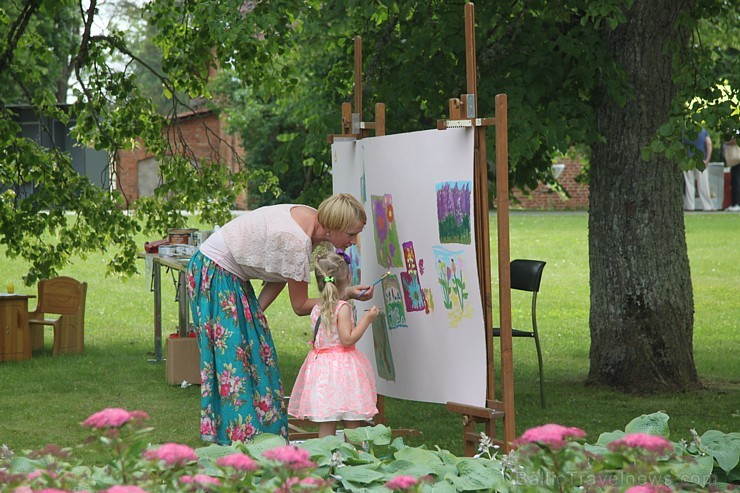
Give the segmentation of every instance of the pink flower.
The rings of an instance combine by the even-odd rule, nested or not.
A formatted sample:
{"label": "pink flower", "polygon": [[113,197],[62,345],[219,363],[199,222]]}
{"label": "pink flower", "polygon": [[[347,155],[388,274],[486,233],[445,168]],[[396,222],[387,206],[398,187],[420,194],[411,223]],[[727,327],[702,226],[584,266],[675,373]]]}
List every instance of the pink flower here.
{"label": "pink flower", "polygon": [[325,487],[329,485],[329,484],[325,479],[312,477],[307,477],[300,480],[300,484],[303,486],[310,486],[318,488],[321,487]]}
{"label": "pink flower", "polygon": [[203,486],[211,484],[220,485],[220,479],[216,478],[203,474],[197,474],[192,476],[188,475],[185,475],[180,478],[181,483],[191,484],[190,483]]}
{"label": "pink flower", "polygon": [[120,408],[107,408],[88,417],[83,423],[84,426],[101,429],[106,428],[118,428],[132,421],[137,421],[145,419],[149,417],[144,411],[136,411],[130,412]]}
{"label": "pink flower", "polygon": [[280,487],[275,489],[273,493],[290,493],[293,489],[294,486],[300,484],[301,480],[297,477],[291,477],[286,479]]}
{"label": "pink flower", "polygon": [[161,460],[171,465],[182,464],[191,461],[197,461],[198,457],[193,449],[184,445],[173,443],[165,443],[155,450],[149,450],[144,453],[144,458],[155,460]]}
{"label": "pink flower", "polygon": [[515,447],[529,443],[537,443],[548,446],[554,449],[564,447],[566,438],[582,438],[587,435],[583,430],[573,427],[566,427],[555,424],[548,424],[529,429],[514,442]]}
{"label": "pink flower", "polygon": [[223,456],[217,460],[217,465],[223,467],[230,467],[237,470],[246,471],[255,471],[258,467],[257,463],[252,458],[245,454],[239,453]]}
{"label": "pink flower", "polygon": [[625,493],[671,493],[672,489],[665,485],[639,485],[628,488]]}
{"label": "pink flower", "polygon": [[41,490],[37,493],[72,493],[67,490],[63,490],[52,488],[48,488],[46,489]]}
{"label": "pink flower", "polygon": [[394,478],[385,483],[386,488],[393,490],[405,490],[417,484],[417,479],[411,476],[403,475]]}
{"label": "pink flower", "polygon": [[141,488],[137,486],[131,485],[116,485],[118,486],[113,486],[104,491],[104,493],[148,493]]}
{"label": "pink flower", "polygon": [[622,448],[641,448],[647,451],[655,452],[659,454],[671,452],[673,449],[672,443],[663,437],[659,436],[642,433],[629,434],[622,438],[609,443],[607,446],[611,451],[616,451]]}
{"label": "pink flower", "polygon": [[283,463],[292,470],[297,470],[309,468],[316,465],[310,461],[310,455],[308,451],[304,449],[301,449],[293,445],[287,445],[265,451],[263,455],[265,458],[278,461]]}

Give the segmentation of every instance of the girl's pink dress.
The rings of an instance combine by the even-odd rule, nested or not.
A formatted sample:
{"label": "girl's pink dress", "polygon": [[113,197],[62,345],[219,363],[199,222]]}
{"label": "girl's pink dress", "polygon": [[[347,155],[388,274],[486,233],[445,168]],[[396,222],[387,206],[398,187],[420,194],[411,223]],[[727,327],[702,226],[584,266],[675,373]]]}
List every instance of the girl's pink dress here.
{"label": "girl's pink dress", "polygon": [[[308,354],[298,374],[289,402],[288,413],[298,418],[319,422],[325,422],[343,420],[368,420],[378,413],[376,406],[377,397],[373,370],[366,356],[353,346],[346,347],[341,344],[336,325],[338,309],[348,302],[339,300],[335,309],[330,334],[325,329],[326,321],[322,320],[318,330],[312,351]],[[312,334],[321,309],[316,305],[310,315]]]}

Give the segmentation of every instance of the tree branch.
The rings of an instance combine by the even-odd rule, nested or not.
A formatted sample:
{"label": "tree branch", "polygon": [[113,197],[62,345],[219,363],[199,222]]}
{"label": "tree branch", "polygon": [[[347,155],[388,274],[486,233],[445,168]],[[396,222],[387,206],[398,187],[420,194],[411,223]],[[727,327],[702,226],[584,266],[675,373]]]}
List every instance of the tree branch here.
{"label": "tree branch", "polygon": [[0,56],[0,73],[4,72],[9,66],[14,56],[14,52],[21,37],[24,35],[30,20],[39,8],[42,0],[27,0],[20,11],[19,15],[13,23],[8,33],[6,50]]}

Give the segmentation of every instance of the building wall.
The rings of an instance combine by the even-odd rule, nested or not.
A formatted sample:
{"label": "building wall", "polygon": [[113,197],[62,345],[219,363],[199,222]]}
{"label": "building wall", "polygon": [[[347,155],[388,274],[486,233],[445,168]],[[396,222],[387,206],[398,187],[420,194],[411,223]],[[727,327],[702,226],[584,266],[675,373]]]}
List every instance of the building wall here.
{"label": "building wall", "polygon": [[[187,143],[191,153],[197,158],[225,162],[236,172],[238,168],[238,157],[243,155],[244,151],[237,137],[226,133],[224,122],[212,111],[204,109],[188,114],[178,116],[178,126],[173,126],[168,129],[170,142],[175,152],[181,154],[184,150],[183,142]],[[126,198],[126,208],[131,207],[132,203],[139,198],[141,192],[150,192],[156,184],[149,181],[151,175],[157,176],[156,163],[151,152],[144,148],[138,148],[131,151],[119,151],[117,157],[117,186]],[[243,209],[247,207],[247,197],[245,192],[237,198],[236,208]]]}
{"label": "building wall", "polygon": [[589,189],[587,184],[576,183],[575,178],[583,168],[582,164],[575,161],[564,160],[560,162],[566,166],[557,180],[570,195],[570,199],[563,198],[557,193],[541,183],[538,185],[537,189],[526,195],[519,190],[513,192],[514,199],[510,200],[510,208],[522,208],[528,210],[588,210]]}

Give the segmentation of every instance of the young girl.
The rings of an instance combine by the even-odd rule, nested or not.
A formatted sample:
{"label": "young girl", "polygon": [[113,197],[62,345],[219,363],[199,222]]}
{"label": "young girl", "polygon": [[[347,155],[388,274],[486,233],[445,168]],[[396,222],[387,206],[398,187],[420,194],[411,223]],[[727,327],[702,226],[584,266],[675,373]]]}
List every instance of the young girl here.
{"label": "young girl", "polygon": [[376,402],[377,397],[373,370],[366,356],[354,346],[378,315],[379,309],[374,306],[366,312],[358,324],[354,324],[351,306],[345,301],[350,280],[350,269],[344,258],[335,252],[317,257],[315,272],[322,299],[313,309],[310,316],[312,330],[314,334],[313,349],[308,355],[299,372],[289,401],[288,414],[301,419],[308,419],[319,424],[319,437],[336,434],[337,421],[342,421],[345,428],[355,428],[378,413]]}

